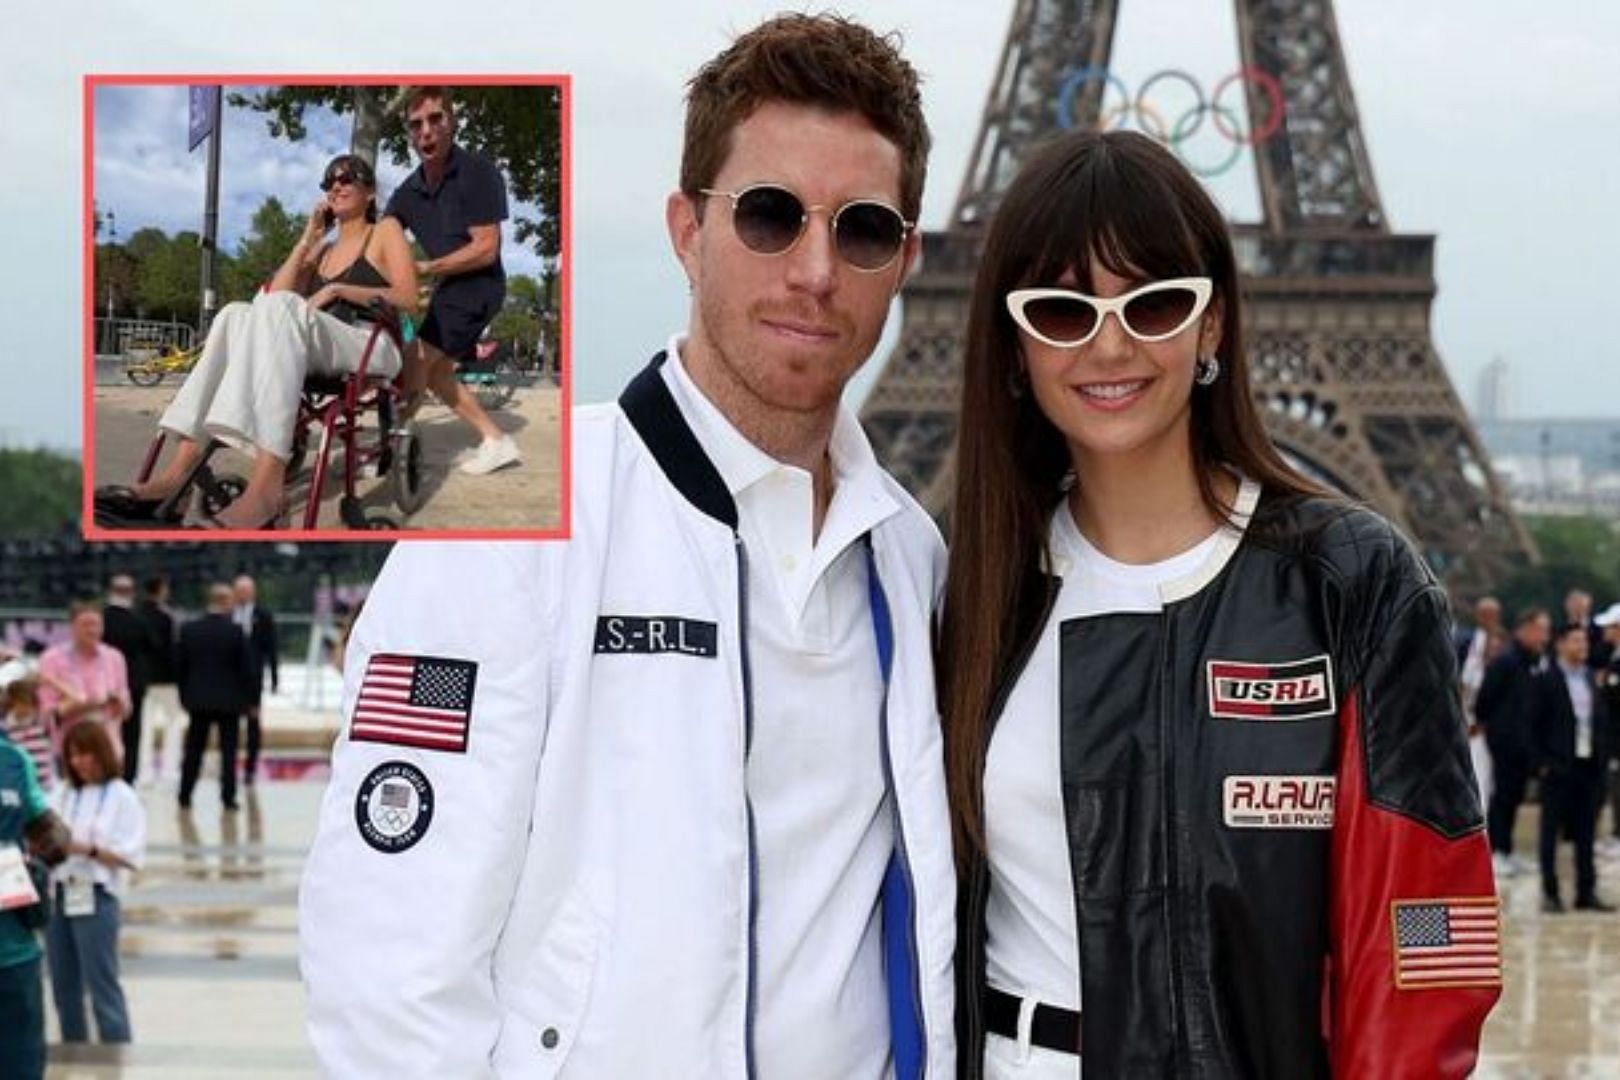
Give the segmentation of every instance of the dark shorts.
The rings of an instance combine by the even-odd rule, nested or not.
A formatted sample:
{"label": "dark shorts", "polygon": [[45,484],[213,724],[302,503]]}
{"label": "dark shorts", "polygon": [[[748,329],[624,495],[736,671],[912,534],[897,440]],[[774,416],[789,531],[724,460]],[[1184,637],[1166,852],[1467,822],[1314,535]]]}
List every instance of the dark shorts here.
{"label": "dark shorts", "polygon": [[446,298],[436,295],[430,304],[428,313],[416,335],[452,358],[459,361],[472,350],[482,332],[499,312],[501,300],[477,302],[455,297]]}

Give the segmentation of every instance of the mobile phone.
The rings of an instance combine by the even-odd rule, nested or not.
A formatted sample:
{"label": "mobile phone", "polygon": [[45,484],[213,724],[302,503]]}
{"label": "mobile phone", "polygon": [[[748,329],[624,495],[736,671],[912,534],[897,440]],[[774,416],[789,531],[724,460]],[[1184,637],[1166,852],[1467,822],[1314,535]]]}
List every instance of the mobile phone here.
{"label": "mobile phone", "polygon": [[329,229],[335,224],[335,213],[329,208],[325,208],[322,213],[322,221],[324,228]]}

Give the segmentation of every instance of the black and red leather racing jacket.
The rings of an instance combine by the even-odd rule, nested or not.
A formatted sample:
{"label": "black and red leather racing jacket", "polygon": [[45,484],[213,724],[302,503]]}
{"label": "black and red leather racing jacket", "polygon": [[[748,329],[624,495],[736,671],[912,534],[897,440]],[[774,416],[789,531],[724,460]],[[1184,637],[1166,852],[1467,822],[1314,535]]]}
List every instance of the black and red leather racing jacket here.
{"label": "black and red leather racing jacket", "polygon": [[[1265,497],[1240,542],[1155,613],[1111,614],[1065,621],[1060,630],[1061,772],[1080,959],[1082,1056],[1087,1077],[1438,1078],[1467,1076],[1474,1067],[1481,1026],[1502,989],[1498,905],[1460,706],[1446,597],[1406,539],[1375,513],[1326,500]],[[958,960],[961,1072],[977,1078],[982,1070],[986,861],[975,856],[962,883]],[[1061,582],[1038,572],[1017,608],[1015,646],[1002,663],[997,713],[1040,635]]]}

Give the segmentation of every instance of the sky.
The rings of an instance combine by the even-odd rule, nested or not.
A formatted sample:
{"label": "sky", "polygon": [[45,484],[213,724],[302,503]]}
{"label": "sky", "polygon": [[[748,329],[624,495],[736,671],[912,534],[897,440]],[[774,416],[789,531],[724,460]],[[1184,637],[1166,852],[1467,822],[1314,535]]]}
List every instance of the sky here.
{"label": "sky", "polygon": [[[185,0],[58,0],[9,12],[0,50],[0,83],[9,106],[0,133],[0,228],[10,256],[0,267],[0,296],[11,319],[0,355],[0,445],[75,447],[80,439],[84,73],[231,74],[265,81],[279,73],[517,73],[567,73],[573,76],[572,314],[576,402],[606,400],[687,319],[687,294],[664,231],[663,202],[677,175],[684,81],[735,34],[784,6],[776,2],[485,0],[477,4],[295,0],[253,5]],[[1336,12],[1379,191],[1395,230],[1437,234],[1434,338],[1461,398],[1472,404],[1480,371],[1496,356],[1508,363],[1508,415],[1526,417],[1620,416],[1620,358],[1610,322],[1620,207],[1613,188],[1620,161],[1620,5],[1583,0],[1542,0],[1532,11],[1510,0],[1338,0]],[[924,100],[935,138],[921,223],[940,228],[961,184],[1011,12],[1012,0],[951,4],[930,0],[845,0],[838,9],[905,37],[905,52],[924,77]],[[1233,6],[1208,0],[1137,0],[1122,4],[1112,67],[1133,83],[1162,67],[1183,67],[1211,86],[1238,63]],[[1232,217],[1245,221],[1258,213],[1252,169],[1245,160],[1211,188]],[[897,309],[884,342],[850,392],[856,400],[874,377],[901,322]]]}
{"label": "sky", "polygon": [[[186,230],[200,232],[206,185],[207,142],[188,151],[188,95],[186,86],[102,84],[96,85],[92,161],[95,203],[105,212],[112,211],[119,241],[127,241],[137,229],[154,226],[171,235]],[[218,237],[219,249],[232,253],[251,226],[251,218],[268,196],[276,196],[290,213],[302,218],[321,195],[317,186],[329,159],[349,149],[353,117],[313,106],[304,113],[305,137],[296,143],[269,135],[266,115],[225,102],[222,139]],[[518,203],[508,190],[509,218],[503,233],[503,263],[509,273],[540,274],[542,262],[530,246],[517,244],[510,222],[518,216],[537,217],[535,206]],[[399,165],[384,151],[377,162],[379,203],[384,203],[416,164]],[[241,85],[225,89],[250,96],[265,87]],[[98,294],[98,311],[106,301]]]}

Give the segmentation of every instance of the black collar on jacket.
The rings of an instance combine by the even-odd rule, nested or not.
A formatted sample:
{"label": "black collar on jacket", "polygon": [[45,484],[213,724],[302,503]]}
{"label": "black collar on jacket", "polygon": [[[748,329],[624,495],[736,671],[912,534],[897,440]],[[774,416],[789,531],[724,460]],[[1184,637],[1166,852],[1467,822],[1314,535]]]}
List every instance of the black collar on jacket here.
{"label": "black collar on jacket", "polygon": [[736,530],[739,521],[736,505],[720,474],[682,415],[660,371],[668,354],[661,350],[643,370],[632,379],[620,396],[619,403],[626,416],[670,482],[688,502],[708,516]]}

